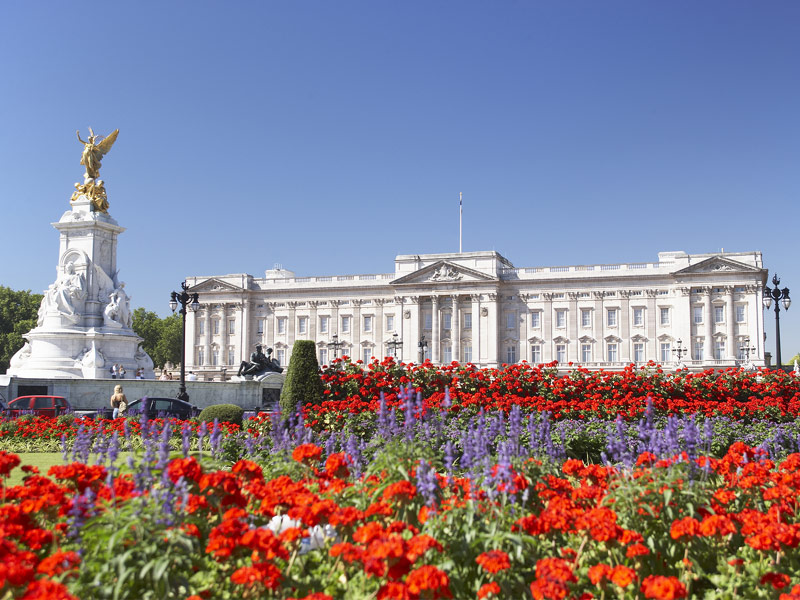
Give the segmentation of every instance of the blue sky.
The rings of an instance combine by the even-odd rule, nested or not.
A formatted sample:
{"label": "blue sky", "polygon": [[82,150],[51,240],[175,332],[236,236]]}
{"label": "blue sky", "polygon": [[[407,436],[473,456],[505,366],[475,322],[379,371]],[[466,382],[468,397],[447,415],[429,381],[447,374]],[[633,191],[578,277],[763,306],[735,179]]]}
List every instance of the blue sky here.
{"label": "blue sky", "polygon": [[[0,4],[0,64],[0,172],[3,176],[0,285],[41,292],[54,278],[59,236],[49,224],[59,218],[83,172],[75,129],[121,133],[102,167],[113,215],[127,230],[119,239],[119,266],[134,304],[167,315],[169,294],[186,276],[247,272],[257,276],[277,262],[301,276],[392,271],[394,255],[458,250],[458,192],[464,193],[464,251],[497,249],[518,266],[653,261],[659,251],[763,251],[766,266],[800,295],[797,261],[797,200],[800,196],[800,2],[715,1],[369,2],[8,2]],[[781,316],[784,357],[800,351],[800,303]],[[767,314],[768,350],[774,346],[774,313]]]}

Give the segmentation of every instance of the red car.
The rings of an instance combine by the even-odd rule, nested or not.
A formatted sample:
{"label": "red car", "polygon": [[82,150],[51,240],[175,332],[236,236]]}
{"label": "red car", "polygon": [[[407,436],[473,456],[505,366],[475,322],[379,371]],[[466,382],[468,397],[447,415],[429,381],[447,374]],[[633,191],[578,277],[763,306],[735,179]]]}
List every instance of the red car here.
{"label": "red car", "polygon": [[33,414],[41,416],[56,416],[64,414],[72,409],[71,405],[64,397],[58,396],[34,395],[32,396],[20,396],[9,403],[7,413],[8,417],[15,417],[24,414]]}

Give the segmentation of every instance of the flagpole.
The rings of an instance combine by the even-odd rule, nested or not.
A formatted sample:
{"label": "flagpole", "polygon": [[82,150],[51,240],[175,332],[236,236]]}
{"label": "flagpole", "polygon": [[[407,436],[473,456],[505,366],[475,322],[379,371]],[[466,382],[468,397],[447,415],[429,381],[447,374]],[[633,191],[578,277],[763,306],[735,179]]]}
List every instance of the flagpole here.
{"label": "flagpole", "polygon": [[460,191],[459,196],[459,253],[462,253],[462,194]]}

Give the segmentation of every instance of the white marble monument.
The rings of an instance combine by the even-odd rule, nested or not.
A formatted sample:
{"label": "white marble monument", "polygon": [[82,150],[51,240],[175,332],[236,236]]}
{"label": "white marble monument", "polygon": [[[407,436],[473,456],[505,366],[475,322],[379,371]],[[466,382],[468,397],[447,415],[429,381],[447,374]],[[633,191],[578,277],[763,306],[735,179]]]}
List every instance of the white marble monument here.
{"label": "white marble monument", "polygon": [[141,339],[132,329],[130,298],[118,277],[117,260],[117,238],[124,230],[107,211],[108,205],[103,181],[97,178],[102,156],[107,153],[117,136],[116,131],[104,139],[92,133],[85,144],[81,164],[87,165],[83,184],[75,184],[76,190],[72,195],[71,206],[53,226],[60,232],[60,244],[56,278],[46,291],[38,312],[37,326],[25,335],[27,342],[11,359],[7,374],[24,377],[71,378],[109,378],[112,365],[119,364],[133,377],[137,369],[144,368],[145,378],[153,378],[153,361],[140,347]]}

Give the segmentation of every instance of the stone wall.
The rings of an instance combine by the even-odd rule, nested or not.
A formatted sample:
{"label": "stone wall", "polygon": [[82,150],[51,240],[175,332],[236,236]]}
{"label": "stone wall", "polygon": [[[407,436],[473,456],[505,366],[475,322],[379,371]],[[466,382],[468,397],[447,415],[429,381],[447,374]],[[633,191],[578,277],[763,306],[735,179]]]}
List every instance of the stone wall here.
{"label": "stone wall", "polygon": [[[45,379],[23,378],[12,376],[0,376],[0,396],[6,403],[20,395],[20,388],[39,386],[47,389],[46,394],[65,397],[75,409],[97,409],[109,406],[109,399],[115,386],[119,384],[123,386],[124,392],[130,401],[146,396],[174,398],[179,393],[180,381],[139,380],[131,379],[116,380],[110,379]],[[276,376],[267,381],[218,382],[186,381],[186,387],[191,403],[202,409],[208,406],[225,403],[238,405],[246,409],[260,408],[269,397],[277,398],[283,381],[283,376]]]}

